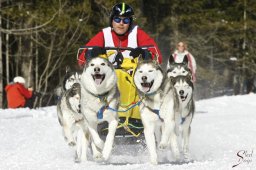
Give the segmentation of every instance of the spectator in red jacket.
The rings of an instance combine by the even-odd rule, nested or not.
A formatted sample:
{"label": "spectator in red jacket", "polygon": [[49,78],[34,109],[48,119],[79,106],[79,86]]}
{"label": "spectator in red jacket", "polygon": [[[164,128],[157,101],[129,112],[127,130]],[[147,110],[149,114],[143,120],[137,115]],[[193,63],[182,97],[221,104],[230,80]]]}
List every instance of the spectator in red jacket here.
{"label": "spectator in red jacket", "polygon": [[[95,56],[99,54],[103,54],[105,52],[104,47],[130,47],[135,49],[131,51],[122,51],[123,57],[128,58],[133,58],[137,57],[141,54],[143,58],[151,58],[158,57],[158,62],[161,63],[162,61],[162,57],[161,53],[154,40],[146,33],[140,28],[136,25],[133,24],[134,17],[134,12],[131,6],[124,3],[119,3],[114,5],[111,12],[110,17],[110,27],[105,28],[93,37],[85,46],[97,46],[102,48],[97,48],[96,52],[92,50],[91,51],[86,49],[81,53],[78,60],[78,65],[83,66],[86,61],[86,57]],[[140,48],[138,48],[144,46],[154,46],[154,48],[150,48],[147,50]],[[110,58],[108,59],[113,63],[115,63],[117,57]]]}
{"label": "spectator in red jacket", "polygon": [[27,106],[26,103],[28,100],[28,99],[32,98],[33,94],[33,89],[31,88],[25,88],[25,80],[23,77],[17,76],[19,77],[15,77],[12,84],[7,85],[5,88],[5,90],[7,94],[8,108],[16,108],[25,107]]}

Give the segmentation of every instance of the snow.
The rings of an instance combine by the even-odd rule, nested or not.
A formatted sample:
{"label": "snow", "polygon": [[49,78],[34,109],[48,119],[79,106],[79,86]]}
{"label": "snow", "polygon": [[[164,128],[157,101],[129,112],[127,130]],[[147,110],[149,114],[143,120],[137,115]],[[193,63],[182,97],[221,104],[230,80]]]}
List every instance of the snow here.
{"label": "snow", "polygon": [[[26,108],[22,109],[0,109],[0,170],[13,169],[50,170],[54,169],[69,170],[87,169],[100,170],[146,170],[151,169],[164,170],[168,169],[179,170],[184,170],[188,169],[195,170],[201,170],[256,169],[256,155],[255,151],[256,147],[256,94],[238,96],[226,96],[198,101],[196,103],[196,113],[192,125],[192,129],[190,143],[192,161],[188,163],[167,162],[164,156],[170,152],[159,152],[160,164],[155,166],[148,163],[149,158],[147,150],[141,145],[115,145],[113,151],[111,158],[108,163],[100,163],[94,162],[90,156],[88,162],[76,163],[73,162],[74,152],[65,142],[62,136],[61,128],[56,117],[56,106],[42,108],[31,110]],[[238,157],[236,153],[244,149],[248,153],[253,152],[251,156],[243,156],[243,160]],[[231,167],[240,161],[244,161],[234,168]]]}

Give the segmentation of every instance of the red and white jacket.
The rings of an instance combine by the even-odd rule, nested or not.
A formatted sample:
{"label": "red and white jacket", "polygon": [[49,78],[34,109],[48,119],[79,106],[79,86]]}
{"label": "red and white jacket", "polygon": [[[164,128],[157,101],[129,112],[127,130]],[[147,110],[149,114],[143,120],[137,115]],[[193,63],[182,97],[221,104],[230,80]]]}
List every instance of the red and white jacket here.
{"label": "red and white jacket", "polygon": [[25,85],[18,83],[13,83],[15,84],[10,84],[5,87],[6,95],[7,93],[8,108],[15,108],[24,107],[27,99],[31,98],[33,93],[34,92],[30,91],[23,86]]}
{"label": "red and white jacket", "polygon": [[[138,47],[145,46],[153,45],[156,48],[151,48],[147,49],[150,50],[154,57],[157,53],[158,55],[158,62],[161,63],[162,61],[162,55],[158,47],[153,39],[140,28],[138,26],[134,26],[129,32],[122,36],[117,35],[113,30],[111,27],[109,27],[105,28],[93,37],[86,45],[87,46],[111,47],[130,47],[134,48]],[[78,59],[78,63],[81,67],[82,66],[86,63],[85,54],[87,50],[85,49],[80,55]],[[129,58],[130,58],[128,51],[124,51],[123,53],[122,51],[124,57]],[[111,62],[111,57],[110,60]]]}

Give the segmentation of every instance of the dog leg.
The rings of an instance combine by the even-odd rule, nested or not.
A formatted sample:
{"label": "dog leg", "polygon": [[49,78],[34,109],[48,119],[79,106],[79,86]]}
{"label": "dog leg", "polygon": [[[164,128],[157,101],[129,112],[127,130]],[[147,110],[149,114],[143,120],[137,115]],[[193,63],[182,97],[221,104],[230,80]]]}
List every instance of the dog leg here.
{"label": "dog leg", "polygon": [[87,161],[87,155],[88,141],[88,137],[89,137],[87,133],[86,135],[82,129],[79,129],[77,135],[77,142],[76,153],[75,162],[79,163],[79,162],[83,161]]}
{"label": "dog leg", "polygon": [[168,127],[166,122],[163,126],[162,124],[162,133],[161,140],[159,144],[159,149],[166,149],[168,145],[168,141],[171,133],[171,128],[173,127],[169,127],[172,125],[168,125]]}
{"label": "dog leg", "polygon": [[92,149],[93,159],[97,161],[101,161],[102,160],[102,156],[101,151],[100,153],[92,140],[91,145]]}
{"label": "dog leg", "polygon": [[76,144],[73,137],[72,132],[70,130],[71,128],[66,125],[64,125],[63,128],[64,137],[67,141],[69,146],[73,146],[72,147],[76,145]]}
{"label": "dog leg", "polygon": [[190,160],[189,147],[189,140],[191,129],[190,125],[189,127],[183,130],[183,137],[182,141],[183,139],[183,144],[182,148],[183,148],[184,159],[185,161],[189,161]]}
{"label": "dog leg", "polygon": [[175,133],[174,128],[172,132],[171,131],[170,140],[171,150],[172,150],[174,158],[175,158],[175,162],[176,161],[180,159],[180,155],[178,146],[177,141],[177,137]]}
{"label": "dog leg", "polygon": [[118,122],[114,117],[113,120],[109,121],[108,133],[106,137],[105,146],[104,144],[103,152],[102,152],[104,160],[108,160],[111,152],[114,140],[114,138],[117,126],[118,126]]}
{"label": "dog leg", "polygon": [[156,144],[159,145],[161,140],[161,127],[160,126],[156,126],[155,128],[155,132]]}
{"label": "dog leg", "polygon": [[88,127],[89,131],[93,141],[96,146],[97,147],[101,150],[103,149],[104,145],[104,143],[100,137],[97,131],[97,124],[98,123],[95,122],[91,123]]}
{"label": "dog leg", "polygon": [[150,126],[148,123],[148,125],[144,123],[144,133],[145,137],[148,150],[149,150],[150,158],[151,163],[155,165],[158,164],[157,161],[156,145],[155,141],[154,130],[154,126],[155,126],[153,122],[150,122]]}

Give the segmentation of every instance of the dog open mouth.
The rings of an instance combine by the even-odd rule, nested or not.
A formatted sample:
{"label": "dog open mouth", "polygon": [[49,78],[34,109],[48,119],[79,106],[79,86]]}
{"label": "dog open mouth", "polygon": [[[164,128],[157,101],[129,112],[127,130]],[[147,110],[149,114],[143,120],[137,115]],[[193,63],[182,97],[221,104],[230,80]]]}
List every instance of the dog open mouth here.
{"label": "dog open mouth", "polygon": [[143,89],[144,92],[149,92],[154,82],[154,80],[150,82],[151,83],[145,82],[141,83],[141,85]]}
{"label": "dog open mouth", "polygon": [[188,93],[186,96],[182,95],[180,95],[181,100],[184,101],[187,99]]}
{"label": "dog open mouth", "polygon": [[96,84],[99,85],[103,82],[105,78],[105,74],[96,74],[92,75],[92,76]]}

